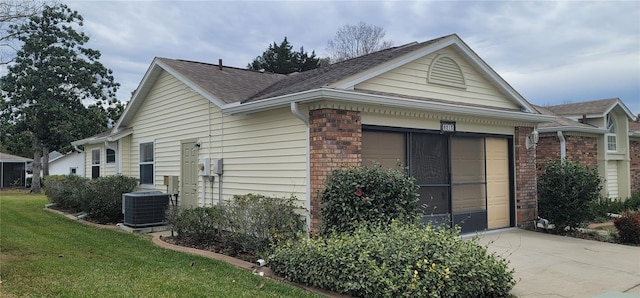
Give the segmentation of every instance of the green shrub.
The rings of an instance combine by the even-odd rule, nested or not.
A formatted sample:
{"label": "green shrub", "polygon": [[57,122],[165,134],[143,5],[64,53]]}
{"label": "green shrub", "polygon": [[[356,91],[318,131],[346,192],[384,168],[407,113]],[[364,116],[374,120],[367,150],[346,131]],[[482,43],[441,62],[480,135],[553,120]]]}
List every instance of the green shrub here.
{"label": "green shrub", "polygon": [[387,224],[393,219],[406,219],[410,221],[416,219],[419,214],[418,204],[419,198],[414,178],[409,177],[401,170],[384,169],[379,165],[333,170],[325,184],[325,188],[319,197],[322,203],[322,216],[321,235],[328,235],[334,232],[347,232],[352,231],[355,223]]}
{"label": "green shrub", "polygon": [[102,223],[113,223],[123,221],[122,206],[122,194],[131,192],[138,186],[138,179],[121,175],[111,176],[101,177],[90,181],[87,196],[82,202],[82,211],[86,212],[89,217],[94,221]]}
{"label": "green shrub", "polygon": [[640,244],[640,213],[634,212],[624,212],[621,217],[615,219],[614,222],[615,226],[618,231],[619,238],[621,242],[625,243]]}
{"label": "green shrub", "polygon": [[312,239],[306,238],[288,242],[275,248],[269,259],[270,268],[291,281],[359,297],[506,297],[514,284],[513,271],[508,268],[508,262],[494,254],[489,254],[485,248],[470,240],[464,240],[459,237],[459,229],[434,229],[430,226],[422,227],[417,224],[405,224],[394,220],[390,225],[375,227],[364,225],[356,228],[352,233],[335,233],[329,236]]}
{"label": "green shrub", "polygon": [[624,206],[622,207],[624,207],[623,211],[629,210],[636,211],[640,211],[640,192],[633,194],[631,198],[629,198],[623,202]]}
{"label": "green shrub", "polygon": [[88,196],[90,180],[86,178],[75,175],[54,175],[46,177],[47,186],[44,188],[45,194],[51,202],[56,204],[57,206],[70,212],[76,212],[83,211],[84,203]]}
{"label": "green shrub", "polygon": [[202,207],[177,211],[173,208],[169,213],[168,222],[178,234],[177,239],[182,242],[194,245],[214,243],[220,246],[232,254],[236,254],[240,252],[246,252],[257,255],[265,252],[272,246],[287,240],[296,238],[305,228],[304,219],[295,211],[300,208],[295,204],[295,198],[278,198],[252,194],[234,196],[234,199],[212,207]]}
{"label": "green shrub", "polygon": [[602,197],[604,198],[600,198],[593,203],[591,207],[592,209],[592,218],[598,221],[605,221],[609,220],[609,213],[614,213],[618,214],[622,213],[625,209],[625,204],[623,200],[617,199],[611,199]]}
{"label": "green shrub", "polygon": [[558,160],[548,163],[545,170],[538,180],[538,204],[540,216],[548,220],[557,227],[553,231],[557,233],[564,233],[577,229],[582,222],[592,217],[592,204],[598,199],[601,188],[601,179],[598,175],[597,169],[592,169],[574,162]]}
{"label": "green shrub", "polygon": [[220,238],[220,232],[219,228],[221,220],[220,217],[221,212],[219,206],[211,207],[198,207],[179,211],[179,208],[171,207],[168,212],[167,220],[177,234],[176,238],[183,243],[191,245],[208,244]]}
{"label": "green shrub", "polygon": [[625,200],[619,199],[599,198],[592,206],[593,218],[599,221],[604,221],[609,220],[609,213],[621,214],[626,211],[640,211],[640,193],[636,193],[631,197]]}

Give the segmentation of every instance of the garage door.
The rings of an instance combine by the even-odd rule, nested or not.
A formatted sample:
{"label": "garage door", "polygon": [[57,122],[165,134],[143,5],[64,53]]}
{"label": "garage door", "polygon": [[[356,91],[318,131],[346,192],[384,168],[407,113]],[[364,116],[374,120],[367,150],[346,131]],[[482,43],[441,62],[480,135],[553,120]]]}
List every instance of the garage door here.
{"label": "garage door", "polygon": [[506,139],[490,138],[486,138],[486,154],[487,192],[487,205],[488,229],[493,229],[507,227],[510,225],[509,184],[509,178],[508,143]]}
{"label": "garage door", "polygon": [[608,161],[607,164],[607,173],[606,177],[607,181],[607,193],[609,198],[617,198],[619,197],[618,188],[618,169],[617,165],[618,165],[617,161]]}

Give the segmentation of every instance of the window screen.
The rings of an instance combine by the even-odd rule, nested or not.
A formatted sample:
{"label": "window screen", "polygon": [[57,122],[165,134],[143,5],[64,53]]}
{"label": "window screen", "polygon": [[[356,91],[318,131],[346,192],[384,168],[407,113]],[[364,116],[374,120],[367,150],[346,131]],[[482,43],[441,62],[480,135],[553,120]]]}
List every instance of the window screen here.
{"label": "window screen", "polygon": [[406,144],[405,137],[406,133],[400,132],[365,131],[362,131],[362,151],[361,153],[363,165],[371,165],[377,162],[385,168],[396,168],[399,164],[404,167],[406,163]]}

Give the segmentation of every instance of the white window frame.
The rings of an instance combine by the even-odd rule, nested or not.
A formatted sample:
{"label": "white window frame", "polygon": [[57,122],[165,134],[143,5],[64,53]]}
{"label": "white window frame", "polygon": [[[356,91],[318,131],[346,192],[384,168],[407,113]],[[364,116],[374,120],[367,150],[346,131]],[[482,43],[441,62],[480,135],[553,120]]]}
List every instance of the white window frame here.
{"label": "white window frame", "polygon": [[[138,143],[139,157],[139,173],[140,185],[143,186],[151,186],[155,185],[155,142],[153,141],[142,141]],[[150,183],[146,181],[142,181],[142,166],[144,165],[151,165],[152,167],[152,172],[151,174],[152,180]],[[142,161],[143,159],[143,153],[142,146],[147,144],[151,144],[152,148],[152,156],[151,161]]]}
{"label": "white window frame", "polygon": [[615,121],[611,115],[607,115],[606,122],[607,127],[608,131],[605,135],[605,139],[607,150],[607,152],[617,152],[617,144],[616,125]]}

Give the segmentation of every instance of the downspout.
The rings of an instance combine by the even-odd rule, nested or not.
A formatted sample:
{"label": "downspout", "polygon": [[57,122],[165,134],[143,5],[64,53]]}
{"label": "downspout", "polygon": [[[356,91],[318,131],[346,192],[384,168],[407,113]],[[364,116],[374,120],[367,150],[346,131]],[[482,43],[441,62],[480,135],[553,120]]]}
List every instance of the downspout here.
{"label": "downspout", "polygon": [[73,146],[76,152],[77,151],[79,153],[83,153],[84,151],[78,148],[78,144],[72,143]]}
{"label": "downspout", "polygon": [[558,137],[560,142],[560,156],[561,160],[565,160],[566,158],[566,141],[563,135],[562,131],[558,131],[557,134]]}
{"label": "downspout", "polygon": [[311,208],[311,194],[310,161],[309,122],[309,116],[304,114],[300,112],[298,102],[291,102],[290,107],[292,114],[299,119],[305,124],[306,128],[306,164],[307,162],[306,171],[306,192],[305,207],[307,211],[305,216],[307,225],[307,231],[311,232],[311,220],[310,216]]}

